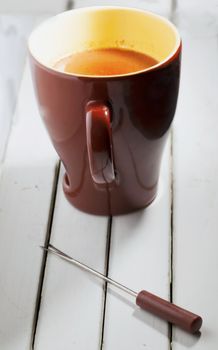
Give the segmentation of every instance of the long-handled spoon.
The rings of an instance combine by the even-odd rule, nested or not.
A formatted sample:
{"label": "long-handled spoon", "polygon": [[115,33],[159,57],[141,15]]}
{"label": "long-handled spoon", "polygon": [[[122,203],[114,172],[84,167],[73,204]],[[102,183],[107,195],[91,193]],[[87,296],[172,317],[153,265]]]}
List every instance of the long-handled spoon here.
{"label": "long-handled spoon", "polygon": [[167,321],[178,326],[191,333],[195,333],[201,328],[202,322],[202,318],[198,315],[197,315],[174,304],[155,295],[143,290],[138,293],[119,283],[95,270],[73,258],[67,255],[52,245],[49,245],[48,248],[41,246],[41,248],[56,255],[61,258],[76,265],[84,270],[85,270],[100,278],[118,288],[133,296],[136,300],[136,304],[145,310],[150,312]]}

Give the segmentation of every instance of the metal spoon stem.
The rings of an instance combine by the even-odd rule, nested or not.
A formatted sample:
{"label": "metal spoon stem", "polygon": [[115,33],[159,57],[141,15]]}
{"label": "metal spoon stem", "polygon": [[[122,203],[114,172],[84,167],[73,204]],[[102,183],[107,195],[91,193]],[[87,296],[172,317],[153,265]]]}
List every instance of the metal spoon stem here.
{"label": "metal spoon stem", "polygon": [[125,286],[118,282],[117,282],[110,278],[84,264],[77,260],[71,257],[64,253],[63,252],[52,245],[50,244],[47,248],[43,246],[41,246],[41,248],[56,255],[64,260],[74,264],[75,265],[90,273],[91,273],[97,277],[100,278],[108,283],[109,283],[114,286],[135,297],[136,298],[137,297],[137,293],[134,291]]}

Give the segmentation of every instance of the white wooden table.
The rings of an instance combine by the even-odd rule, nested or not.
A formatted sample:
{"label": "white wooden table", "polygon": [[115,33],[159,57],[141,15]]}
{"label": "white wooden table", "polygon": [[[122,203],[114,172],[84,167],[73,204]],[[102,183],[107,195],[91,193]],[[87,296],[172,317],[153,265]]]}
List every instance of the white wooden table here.
{"label": "white wooden table", "polygon": [[[33,27],[49,13],[60,11],[73,4],[63,0],[30,2],[9,0],[0,2],[0,208],[0,350],[24,350],[33,348],[37,350],[93,350],[97,349],[116,350],[179,350],[192,348],[196,350],[218,350],[218,96],[218,0],[177,0],[111,1],[111,4],[135,6],[149,9],[169,17],[175,22],[181,33],[183,41],[183,56],[180,95],[171,137],[165,150],[162,166],[158,198],[149,208],[130,215],[110,218],[93,216],[81,213],[68,204],[63,194],[61,186],[63,170],[41,122],[34,95],[26,55],[26,38]],[[38,246],[49,242],[78,259],[135,290],[146,289],[202,315],[204,321],[201,336],[190,335],[135,307],[131,298],[54,256],[44,254]],[[106,1],[74,1],[74,7],[94,4],[106,4]],[[19,11],[27,14],[14,14]]]}

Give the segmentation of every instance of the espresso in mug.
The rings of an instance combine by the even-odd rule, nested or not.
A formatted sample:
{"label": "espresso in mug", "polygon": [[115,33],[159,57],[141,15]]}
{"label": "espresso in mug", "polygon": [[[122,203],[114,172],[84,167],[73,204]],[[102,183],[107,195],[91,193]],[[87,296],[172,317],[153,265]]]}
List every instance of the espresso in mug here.
{"label": "espresso in mug", "polygon": [[142,53],[136,51],[118,48],[101,48],[93,50],[87,50],[82,52],[74,53],[68,56],[57,61],[54,66],[57,70],[64,72],[73,74],[90,75],[106,76],[113,75],[119,75],[132,73],[143,70],[155,65],[159,62],[152,57]]}

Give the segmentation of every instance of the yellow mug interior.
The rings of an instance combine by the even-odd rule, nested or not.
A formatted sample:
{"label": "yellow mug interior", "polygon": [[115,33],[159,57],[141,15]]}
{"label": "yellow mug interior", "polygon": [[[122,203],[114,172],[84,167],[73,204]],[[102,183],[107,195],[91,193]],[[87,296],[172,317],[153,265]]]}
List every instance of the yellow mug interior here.
{"label": "yellow mug interior", "polygon": [[141,10],[123,7],[91,7],[74,10],[64,12],[46,21],[33,31],[29,39],[29,49],[33,57],[40,63],[45,66],[53,69],[54,64],[60,59],[69,55],[75,52],[79,52],[90,49],[107,48],[123,48],[137,51],[149,55],[157,60],[159,63],[144,70],[149,70],[159,66],[169,60],[175,53],[180,45],[180,37],[176,28],[173,24],[166,19],[158,15]]}

